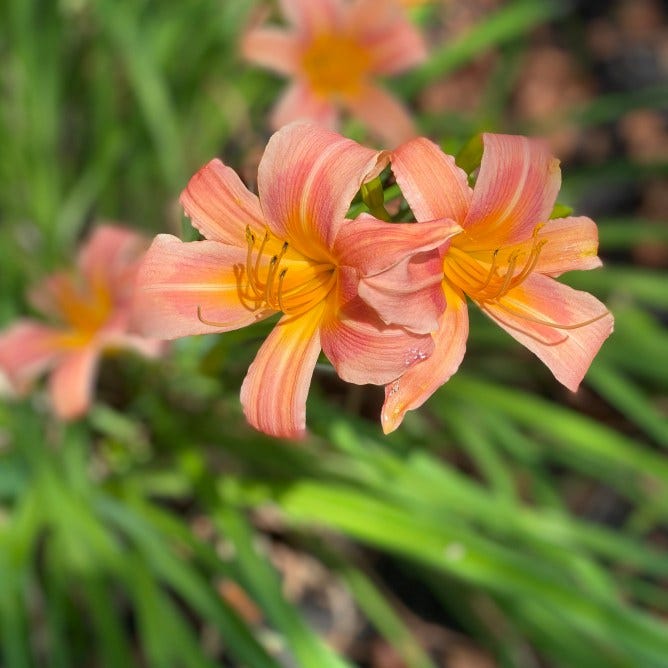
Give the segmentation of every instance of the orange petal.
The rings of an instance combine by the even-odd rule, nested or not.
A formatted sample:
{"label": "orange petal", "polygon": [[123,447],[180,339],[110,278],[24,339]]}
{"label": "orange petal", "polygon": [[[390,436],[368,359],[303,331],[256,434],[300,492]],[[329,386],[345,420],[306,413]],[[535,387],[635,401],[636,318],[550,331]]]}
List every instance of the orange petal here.
{"label": "orange petal", "polygon": [[462,224],[467,215],[472,195],[465,173],[456,165],[453,157],[443,153],[437,145],[425,138],[418,138],[402,145],[393,152],[391,157],[392,169],[402,192],[418,221],[424,221],[442,218],[448,218]]}
{"label": "orange petal", "polygon": [[548,277],[534,274],[530,276],[519,286],[508,292],[498,304],[486,304],[483,310],[514,338],[538,356],[548,367],[559,381],[572,391],[576,391],[597,352],[613,328],[613,317],[601,302],[588,293],[575,290]]}
{"label": "orange petal", "polygon": [[219,159],[214,159],[199,170],[191,179],[181,195],[180,200],[194,227],[198,229],[206,238],[246,248],[245,230],[248,225],[259,234],[263,234],[264,226],[263,218],[257,197],[246,188],[234,170],[226,166]]}
{"label": "orange petal", "polygon": [[294,121],[308,121],[316,123],[323,127],[334,130],[339,126],[339,114],[334,104],[329,100],[315,96],[309,87],[300,81],[296,81],[289,86],[279,99],[270,116],[271,127],[277,130]]}
{"label": "orange petal", "polygon": [[89,347],[69,354],[62,359],[51,374],[49,381],[49,393],[55,414],[63,420],[71,420],[82,416],[89,408],[92,398],[94,380],[100,351],[94,346]]}
{"label": "orange petal", "polygon": [[381,415],[381,422],[384,433],[391,433],[401,424],[406,412],[419,407],[442,385],[456,372],[464,356],[469,327],[467,305],[463,294],[446,286],[445,291],[447,306],[441,318],[438,330],[432,334],[434,342],[434,351],[430,357],[407,370],[401,377],[387,385],[385,389],[385,401]]}
{"label": "orange petal", "polygon": [[133,312],[133,327],[145,336],[163,339],[171,339],[194,334],[230,331],[245,326],[271,314],[271,311],[256,311],[253,303],[243,299],[243,282],[239,282],[241,268],[246,265],[246,250],[212,241],[184,242],[173,236],[163,234],[157,236],[145,256],[137,278]]}
{"label": "orange petal", "polygon": [[374,85],[367,85],[358,96],[344,100],[345,106],[354,117],[362,121],[374,134],[385,142],[389,149],[416,136],[417,130],[410,112],[399,100],[383,89]]}
{"label": "orange petal", "polygon": [[[411,333],[401,327],[389,326],[382,322],[374,310],[370,307],[358,296],[350,296],[348,301],[322,322],[321,336],[323,350],[341,378],[346,381],[358,384],[384,384],[395,378],[417,361],[425,359],[432,353],[433,343],[429,335]],[[340,286],[342,292],[352,294],[355,286],[353,281],[349,281],[349,287]]]}
{"label": "orange petal", "polygon": [[463,224],[470,238],[477,240],[482,248],[501,247],[529,239],[536,224],[547,222],[554,205],[561,183],[559,161],[552,157],[546,144],[541,140],[518,136],[484,133],[483,138],[484,148],[480,170],[475,186],[467,219]]}
{"label": "orange petal", "polygon": [[357,30],[361,45],[367,45],[373,61],[372,70],[376,73],[383,75],[392,74],[404,71],[424,61],[427,56],[426,46],[420,32],[407,18],[398,3],[381,0],[358,0],[351,7],[347,21],[352,30]]}
{"label": "orange petal", "polygon": [[557,276],[565,272],[575,270],[587,270],[599,267],[603,264],[597,255],[598,245],[598,232],[596,224],[590,219],[586,217],[569,217],[550,220],[540,231],[538,239],[548,241],[542,248],[538,261],[534,269],[535,272],[552,276]]}
{"label": "orange petal", "polygon": [[313,372],[320,350],[319,324],[325,307],[324,304],[298,317],[284,316],[276,325],[261,347],[244,380],[241,390],[241,400],[247,420],[254,428],[273,436],[287,438],[302,438],[305,434],[306,400]]}
{"label": "orange petal", "polygon": [[382,153],[363,147],[353,141],[315,125],[295,123],[281,129],[271,137],[258,169],[258,183],[261,205],[269,228],[279,238],[286,239],[304,254],[309,255],[312,243],[330,249],[353,197],[365,180],[375,177],[382,170],[384,163]]}
{"label": "orange petal", "polygon": [[286,30],[270,27],[264,27],[251,30],[243,38],[241,42],[241,53],[247,60],[283,75],[293,75],[298,67],[299,52],[296,37]]}

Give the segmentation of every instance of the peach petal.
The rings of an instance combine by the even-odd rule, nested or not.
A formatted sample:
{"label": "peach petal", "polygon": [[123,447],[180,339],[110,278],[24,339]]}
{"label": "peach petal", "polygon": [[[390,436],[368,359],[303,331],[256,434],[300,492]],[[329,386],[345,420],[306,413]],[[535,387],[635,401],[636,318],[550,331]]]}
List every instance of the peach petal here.
{"label": "peach petal", "polygon": [[437,248],[448,239],[463,230],[457,224],[447,219],[431,221],[418,226],[413,223],[390,223],[379,220],[367,214],[361,214],[357,219],[344,222],[340,229],[333,247],[334,252],[340,264],[355,267],[361,276],[370,276],[383,272],[412,255]]}
{"label": "peach petal", "polygon": [[162,339],[171,339],[187,335],[230,331],[250,324],[273,313],[265,310],[255,311],[252,304],[241,299],[239,273],[246,263],[246,250],[216,242],[204,241],[185,243],[170,235],[161,234],[157,236],[145,256],[137,278],[133,312],[133,328],[145,336]]}
{"label": "peach petal", "polygon": [[137,261],[149,243],[143,236],[132,230],[118,226],[108,225],[100,225],[92,233],[88,240],[82,247],[78,255],[77,264],[81,271],[83,277],[92,285],[102,285],[115,292],[124,291],[131,287]]}
{"label": "peach petal", "polygon": [[418,221],[433,220],[439,218],[449,218],[461,224],[466,219],[472,195],[465,172],[457,166],[453,157],[443,153],[437,145],[425,138],[417,138],[402,145],[393,152],[391,158],[392,170],[403,193]]}
{"label": "peach petal", "polygon": [[461,292],[453,290],[446,285],[444,289],[447,302],[447,308],[441,317],[439,329],[432,334],[434,345],[434,351],[430,357],[407,370],[402,376],[387,385],[385,389],[385,401],[381,414],[381,422],[384,433],[391,433],[401,424],[407,411],[418,408],[442,385],[456,372],[464,356],[469,328],[467,304],[464,296]]}
{"label": "peach petal", "polygon": [[62,354],[62,350],[59,344],[59,332],[42,324],[27,319],[18,321],[0,333],[0,368],[7,377],[17,392],[24,392],[31,382],[54,364]]}
{"label": "peach petal", "polygon": [[[604,341],[613,331],[613,317],[601,302],[588,293],[575,290],[548,277],[534,274],[528,277],[523,284],[513,289],[496,304],[486,304],[483,310],[514,338],[539,357],[548,367],[559,381],[572,391],[576,391],[591,363]],[[536,321],[558,324],[562,327],[554,327]]]}
{"label": "peach petal", "polygon": [[426,46],[419,30],[409,22],[398,3],[385,0],[359,0],[351,7],[348,19],[349,25],[358,31],[361,43],[368,47],[373,59],[373,71],[382,75],[399,73],[423,62],[427,56]]}
{"label": "peach petal", "polygon": [[427,358],[433,351],[431,336],[409,332],[403,328],[385,325],[371,307],[356,295],[356,280],[353,272],[340,272],[340,291],[344,301],[334,316],[324,318],[321,328],[322,349],[343,380],[358,384],[384,384],[397,377],[417,361]]}
{"label": "peach petal", "polygon": [[394,147],[416,136],[417,130],[409,110],[396,98],[379,86],[368,84],[358,96],[344,101],[345,106],[351,114],[362,121],[374,135],[381,139],[389,147]]}
{"label": "peach petal", "polygon": [[384,165],[382,153],[363,147],[353,141],[315,125],[296,123],[285,127],[271,137],[258,169],[258,185],[261,204],[268,226],[277,237],[290,241],[298,250],[307,251],[309,245],[332,246],[353,197],[364,181],[379,174]]}
{"label": "peach petal", "polygon": [[305,83],[297,81],[290,85],[280,97],[270,116],[271,127],[277,130],[295,121],[307,121],[315,123],[323,127],[333,130],[337,129],[339,122],[339,115],[334,104],[329,100],[315,96]]}
{"label": "peach petal", "polygon": [[404,259],[393,267],[381,273],[360,279],[358,290],[360,297],[376,311],[385,324],[402,326],[416,333],[428,333],[437,329],[440,317],[446,305],[442,287],[442,259],[437,251],[420,253]]}
{"label": "peach petal", "polygon": [[546,143],[541,140],[518,136],[484,133],[483,138],[484,150],[479,174],[476,182],[468,215],[463,225],[472,241],[473,248],[478,242],[481,247],[501,247],[526,240],[530,237],[535,226],[548,220],[561,185],[561,174],[558,160],[553,158]]}
{"label": "peach petal", "polygon": [[199,170],[190,180],[179,198],[194,227],[200,231],[205,238],[246,248],[245,231],[247,225],[260,234],[265,229],[258,198],[246,188],[237,174],[230,168],[217,159],[213,159]]}
{"label": "peach petal", "polygon": [[299,53],[297,40],[294,35],[285,30],[271,27],[261,27],[249,31],[243,38],[241,42],[241,51],[244,58],[258,65],[287,76],[294,75],[297,70]]}
{"label": "peach petal", "polygon": [[304,35],[308,35],[319,32],[325,29],[334,29],[340,26],[343,15],[344,6],[341,0],[279,0],[282,13],[290,23],[294,26]]}
{"label": "peach petal", "polygon": [[598,232],[596,224],[590,219],[586,217],[569,217],[550,220],[539,233],[539,239],[548,241],[542,248],[539,258],[534,270],[537,273],[549,275],[554,277],[568,271],[593,269],[603,265],[597,255],[598,247]]}
{"label": "peach petal", "polygon": [[49,379],[49,393],[55,414],[63,420],[71,420],[82,416],[88,409],[91,403],[96,370],[100,352],[94,346],[90,347],[68,354],[61,360],[52,373]]}
{"label": "peach petal", "polygon": [[297,439],[305,436],[306,400],[315,365],[321,348],[320,343],[319,326],[325,303],[298,317],[285,316],[279,321],[262,345],[243,382],[241,390],[241,401],[247,421],[255,428],[272,436]]}

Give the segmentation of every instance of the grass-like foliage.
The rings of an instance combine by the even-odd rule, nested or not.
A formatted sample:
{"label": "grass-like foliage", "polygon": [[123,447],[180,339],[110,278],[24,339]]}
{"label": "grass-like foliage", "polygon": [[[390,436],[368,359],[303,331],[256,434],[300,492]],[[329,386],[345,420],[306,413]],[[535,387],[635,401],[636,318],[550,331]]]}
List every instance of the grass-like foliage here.
{"label": "grass-like foliage", "polygon": [[[667,228],[617,204],[620,190],[638,194],[649,181],[665,183],[668,161],[624,152],[598,163],[575,151],[563,167],[562,203],[599,222],[603,269],[564,276],[565,281],[602,299],[616,316],[615,328],[576,395],[560,387],[536,359],[474,309],[467,357],[459,373],[387,438],[378,423],[381,390],[341,384],[327,364],[318,365],[309,402],[309,437],[297,444],[272,440],[248,428],[239,406],[239,386],[270,322],[228,334],[182,339],[158,362],[123,353],[104,358],[93,408],[82,420],[62,424],[48,411],[43,384],[24,399],[0,398],[0,665],[7,668],[99,666],[305,668],[402,665],[419,668],[447,665],[458,647],[495,666],[522,667],[662,668],[668,663],[668,458],[668,347],[665,269]],[[239,60],[237,40],[263,3],[246,0],[60,0],[5,0],[0,9],[0,328],[29,311],[25,289],[51,269],[67,265],[83,235],[98,221],[117,221],[151,235],[164,232],[195,238],[177,203],[178,193],[198,167],[217,154],[251,183],[268,135],[266,117],[284,83]],[[587,134],[605,131],[630,112],[666,108],[666,91],[648,81],[528,116],[514,113],[518,83],[532,64],[535,40],[558,34],[560,48],[585,70],[589,65],[581,43],[586,20],[564,2],[509,1],[445,38],[441,32],[457,3],[427,3],[410,14],[433,45],[429,62],[387,85],[414,109],[420,130],[454,153],[479,131]],[[353,630],[335,633],[343,624],[336,606],[326,606],[330,624],[323,629],[306,597],[286,585],[294,574],[279,557],[288,551],[297,569],[316,569],[325,584],[346,600]],[[429,103],[429,92],[470,66],[488,68],[477,98],[460,107]],[[372,642],[399,663],[385,663],[367,647]],[[364,141],[362,126],[350,121],[344,133]],[[595,209],[601,196],[613,203]]]}

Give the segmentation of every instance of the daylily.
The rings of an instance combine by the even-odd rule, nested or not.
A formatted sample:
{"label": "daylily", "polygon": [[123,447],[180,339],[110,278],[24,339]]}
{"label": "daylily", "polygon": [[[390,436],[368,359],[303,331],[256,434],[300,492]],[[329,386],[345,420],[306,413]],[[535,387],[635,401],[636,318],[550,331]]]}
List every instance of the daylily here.
{"label": "daylily", "polygon": [[338,110],[342,108],[361,121],[378,137],[394,146],[416,135],[411,117],[403,105],[372,80],[376,77],[403,72],[426,59],[426,50],[419,32],[411,25],[399,4],[394,0],[278,0],[288,24],[287,28],[261,27],[250,30],[242,40],[242,53],[249,60],[294,80],[279,101],[271,117],[273,127],[278,128],[294,120],[307,119],[333,129],[338,128]]}
{"label": "daylily", "polygon": [[[432,352],[431,332],[444,305],[444,298],[427,289],[434,273],[427,261],[409,275],[406,259],[439,246],[461,228],[446,220],[423,225],[386,223],[367,215],[351,221],[344,217],[355,194],[365,180],[374,178],[385,166],[389,157],[315,125],[291,124],[271,137],[258,169],[259,198],[247,190],[235,172],[216,158],[203,167],[190,181],[180,198],[186,213],[206,240],[185,243],[170,235],[159,235],[148,251],[138,278],[135,308],[137,325],[144,334],[170,338],[238,329],[279,312],[283,315],[262,345],[242,385],[241,400],[247,420],[254,428],[275,436],[297,438],[305,433],[305,400],[321,347],[342,378],[353,383],[385,384]],[[402,288],[414,294],[404,301],[411,331],[399,326],[386,326],[357,293],[359,277],[375,275],[391,267],[403,268],[407,284]]]}
{"label": "daylily", "polygon": [[50,276],[30,293],[29,298],[33,306],[53,323],[49,324],[36,320],[23,318],[0,333],[0,371],[5,374],[15,392],[23,395],[35,379],[45,371],[51,370],[49,392],[54,413],[62,419],[73,419],[85,413],[90,405],[97,364],[102,353],[111,349],[129,348],[148,356],[156,356],[164,344],[129,333],[131,296],[139,259],[148,242],[141,235],[118,226],[104,225],[97,228],[79,251],[75,271],[60,272]]}
{"label": "daylily", "polygon": [[[387,387],[381,422],[386,433],[393,431],[400,424],[406,411],[418,407],[455,373],[464,355],[468,330],[467,295],[489,317],[542,360],[563,385],[575,392],[602,343],[612,331],[613,318],[602,303],[591,295],[558,283],[554,278],[567,271],[591,269],[602,265],[597,255],[598,240],[596,224],[586,216],[550,219],[561,182],[559,163],[541,141],[517,136],[484,134],[482,161],[474,189],[469,187],[466,173],[433,143],[421,137],[399,147],[392,155],[392,168],[401,189],[417,220],[450,219],[460,224],[464,231],[443,244],[438,251],[443,263],[440,288],[448,304],[433,335],[436,350],[429,359],[413,367]],[[360,294],[371,301],[394,280],[391,272],[361,281]],[[378,311],[385,320],[400,323],[388,300]]]}

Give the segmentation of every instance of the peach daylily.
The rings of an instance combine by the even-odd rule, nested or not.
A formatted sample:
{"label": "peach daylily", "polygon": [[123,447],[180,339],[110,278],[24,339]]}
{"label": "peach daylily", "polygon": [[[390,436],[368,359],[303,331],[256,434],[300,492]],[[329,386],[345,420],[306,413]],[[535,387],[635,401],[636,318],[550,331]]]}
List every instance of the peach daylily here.
{"label": "peach daylily", "polygon": [[[383,430],[391,432],[400,424],[406,411],[419,406],[457,370],[465,351],[468,332],[467,295],[482,311],[543,361],[562,384],[575,392],[601,345],[611,332],[614,320],[603,304],[591,295],[558,283],[554,278],[567,271],[591,269],[602,265],[597,255],[598,240],[596,224],[587,217],[550,218],[560,186],[561,178],[558,160],[554,159],[543,142],[525,137],[485,134],[483,156],[475,187],[471,190],[465,173],[433,143],[421,137],[399,147],[392,155],[392,168],[403,193],[418,221],[448,218],[459,223],[464,231],[441,246],[439,253],[442,259],[442,290],[447,304],[434,337],[435,351],[429,359],[413,367],[387,387],[382,416]],[[361,281],[360,294],[370,300],[394,280],[391,273]],[[386,321],[401,322],[388,302],[379,313]]]}
{"label": "peach daylily", "polygon": [[281,0],[282,12],[290,26],[285,28],[264,26],[250,30],[242,40],[242,53],[250,61],[294,79],[278,103],[271,117],[272,126],[276,129],[294,120],[307,119],[333,129],[338,127],[338,109],[342,108],[361,121],[378,137],[393,145],[405,141],[416,134],[412,120],[406,109],[393,97],[372,81],[375,77],[403,72],[426,59],[426,50],[420,35],[395,0]]}
{"label": "peach daylily", "polygon": [[321,127],[296,123],[283,128],[270,139],[258,170],[259,198],[247,190],[235,172],[217,159],[208,163],[192,178],[180,198],[186,213],[206,240],[185,243],[170,235],[158,235],[147,253],[137,283],[135,307],[137,327],[146,334],[168,338],[235,330],[276,313],[283,314],[252,362],[241,389],[241,402],[250,425],[273,436],[296,438],[304,435],[306,396],[321,347],[342,378],[353,383],[386,384],[412,364],[430,355],[433,345],[429,332],[434,327],[445,300],[427,289],[434,270],[424,261],[422,270],[413,273],[414,295],[404,306],[412,315],[409,329],[385,325],[357,293],[358,277],[375,275],[391,267],[405,264],[408,257],[440,246],[458,227],[449,222],[437,221],[423,225],[386,223],[366,215],[352,221],[344,218],[353,197],[364,181],[375,177],[387,162],[387,155],[363,147]]}
{"label": "peach daylily", "polygon": [[129,348],[148,356],[156,356],[163,344],[129,333],[131,297],[138,261],[148,241],[134,231],[111,225],[104,225],[97,228],[79,252],[75,271],[53,274],[29,294],[32,305],[53,323],[48,324],[32,319],[22,319],[0,333],[0,368],[17,394],[24,394],[34,380],[45,371],[51,370],[49,392],[55,414],[62,419],[74,419],[85,413],[90,405],[95,373],[100,355],[109,349]]}

